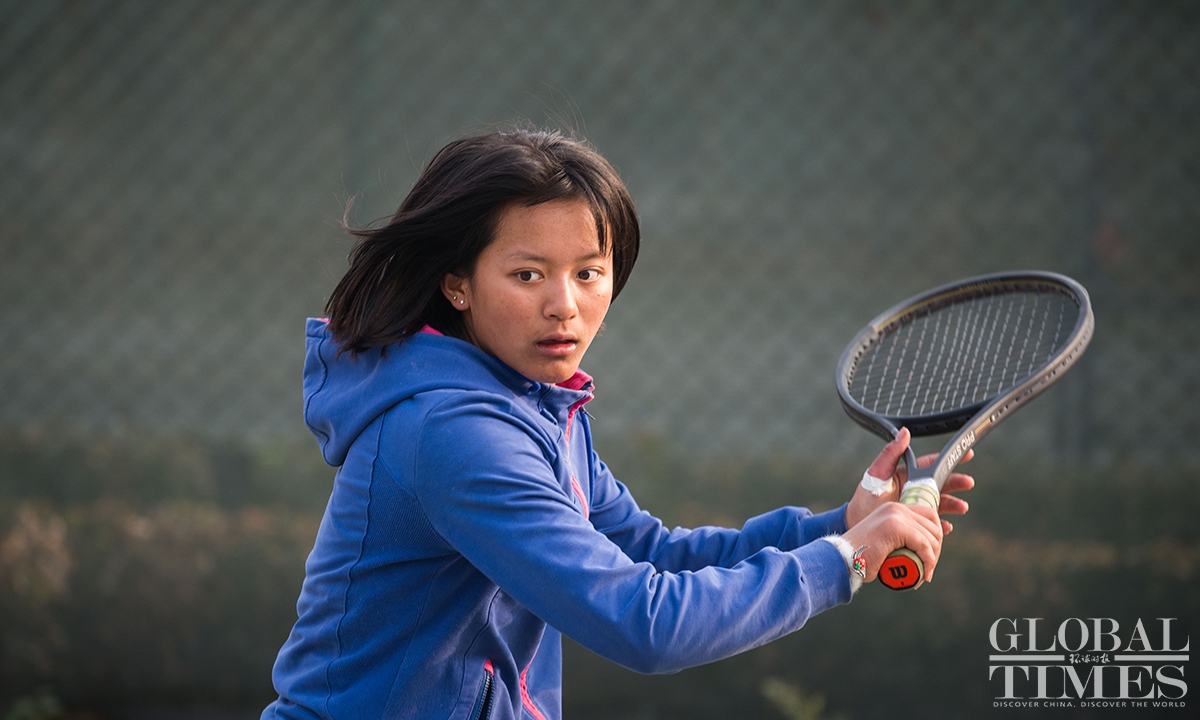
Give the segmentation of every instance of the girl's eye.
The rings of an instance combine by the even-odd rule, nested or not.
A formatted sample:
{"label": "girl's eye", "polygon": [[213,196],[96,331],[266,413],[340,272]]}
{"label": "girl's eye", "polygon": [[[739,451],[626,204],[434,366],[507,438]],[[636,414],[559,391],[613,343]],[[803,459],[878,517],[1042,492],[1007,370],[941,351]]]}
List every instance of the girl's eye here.
{"label": "girl's eye", "polygon": [[599,277],[599,270],[595,269],[586,269],[578,272],[578,277],[582,280],[588,281],[595,280]]}
{"label": "girl's eye", "polygon": [[537,277],[537,273],[533,271],[529,270],[517,271],[516,276],[523,282],[531,282]]}

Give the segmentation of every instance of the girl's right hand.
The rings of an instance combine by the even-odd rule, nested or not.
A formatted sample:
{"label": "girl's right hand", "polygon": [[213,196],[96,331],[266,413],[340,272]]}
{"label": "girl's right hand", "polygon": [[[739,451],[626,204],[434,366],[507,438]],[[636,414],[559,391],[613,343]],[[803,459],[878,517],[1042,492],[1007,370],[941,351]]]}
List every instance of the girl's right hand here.
{"label": "girl's right hand", "polygon": [[906,547],[916,553],[924,565],[927,580],[931,580],[939,557],[943,536],[942,523],[934,509],[921,505],[903,505],[897,502],[887,502],[877,508],[841,536],[854,548],[867,546],[861,557],[866,561],[864,582],[873,582],[883,562],[892,551]]}
{"label": "girl's right hand", "polygon": [[[891,480],[891,487],[877,496],[863,487],[861,483],[856,485],[854,494],[847,506],[846,521],[848,528],[852,528],[873,511],[887,502],[898,501],[908,474],[906,464],[901,461],[912,437],[906,427],[901,429],[896,438],[886,445],[868,469],[867,473],[876,478]],[[950,474],[940,491],[940,506],[938,510],[940,515],[954,514],[959,515],[966,514],[969,504],[951,493],[969,490],[975,486],[974,477],[955,472]],[[933,464],[937,458],[937,454],[928,454],[916,458],[916,467],[923,468]],[[964,464],[975,456],[972,448],[960,459],[959,464]],[[953,528],[950,522],[941,519],[943,533],[950,533]]]}

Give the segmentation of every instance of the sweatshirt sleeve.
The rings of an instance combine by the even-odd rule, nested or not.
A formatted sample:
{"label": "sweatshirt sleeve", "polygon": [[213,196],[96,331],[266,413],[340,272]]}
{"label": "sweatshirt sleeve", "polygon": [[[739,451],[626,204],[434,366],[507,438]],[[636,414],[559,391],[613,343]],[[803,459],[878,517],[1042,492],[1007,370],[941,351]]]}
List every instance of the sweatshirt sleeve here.
{"label": "sweatshirt sleeve", "polygon": [[658,519],[640,508],[624,484],[616,480],[606,466],[593,451],[592,506],[590,519],[594,527],[615,543],[633,560],[651,562],[660,571],[679,572],[713,566],[729,568],[767,547],[790,551],[830,534],[840,534],[846,532],[845,505],[817,515],[801,507],[783,507],[752,518],[739,530],[718,527],[678,528],[668,531]]}
{"label": "sweatshirt sleeve", "polygon": [[533,432],[501,408],[450,401],[430,412],[419,435],[413,469],[414,490],[433,528],[480,571],[540,618],[597,653],[638,672],[670,672],[717,660],[756,647],[800,628],[812,615],[851,599],[849,573],[839,551],[830,543],[811,543],[787,550],[767,546],[726,567],[709,566],[694,571],[662,572],[649,562],[637,562],[580,514],[562,490]]}

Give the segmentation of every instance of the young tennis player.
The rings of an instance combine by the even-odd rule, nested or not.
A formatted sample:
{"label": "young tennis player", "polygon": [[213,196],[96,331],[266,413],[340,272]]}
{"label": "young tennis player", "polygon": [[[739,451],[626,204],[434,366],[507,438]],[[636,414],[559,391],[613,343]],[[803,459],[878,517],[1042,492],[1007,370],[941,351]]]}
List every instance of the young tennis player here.
{"label": "young tennis player", "polygon": [[[433,158],[393,218],[380,228],[358,231],[347,272],[328,301],[329,318],[308,321],[304,416],[330,465],[341,466],[306,571],[295,627],[278,657],[273,678],[280,697],[263,712],[263,718],[558,718],[561,713],[561,633],[633,671],[668,672],[721,659],[793,632],[815,613],[849,601],[859,582],[871,582],[888,552],[903,546],[918,552],[932,576],[946,525],[932,509],[900,506],[893,472],[909,441],[906,432],[883,449],[848,504],[823,514],[788,506],[749,520],[740,531],[713,527],[669,530],[639,507],[594,451],[585,405],[592,398],[593,382],[578,366],[630,274],[639,248],[639,224],[629,194],[610,165],[589,146],[555,133],[513,131],[469,137],[450,143]],[[942,512],[965,512],[966,503],[944,494]],[[971,478],[956,474],[944,489],[967,489]]]}

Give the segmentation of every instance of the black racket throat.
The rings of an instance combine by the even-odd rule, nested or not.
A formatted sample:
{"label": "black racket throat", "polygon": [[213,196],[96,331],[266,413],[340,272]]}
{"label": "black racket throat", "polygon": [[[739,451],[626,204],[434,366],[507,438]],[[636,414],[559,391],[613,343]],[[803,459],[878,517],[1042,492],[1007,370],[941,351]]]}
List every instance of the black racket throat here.
{"label": "black racket throat", "polygon": [[837,385],[843,408],[854,421],[886,440],[892,440],[903,426],[915,437],[956,433],[943,448],[938,460],[931,467],[916,469],[912,449],[906,454],[910,480],[929,476],[939,488],[969,449],[1009,414],[1045,390],[1076,362],[1091,340],[1094,320],[1087,292],[1079,283],[1065,276],[1043,271],[1020,271],[978,276],[944,285],[905,300],[876,317],[848,344],[837,367]]}

